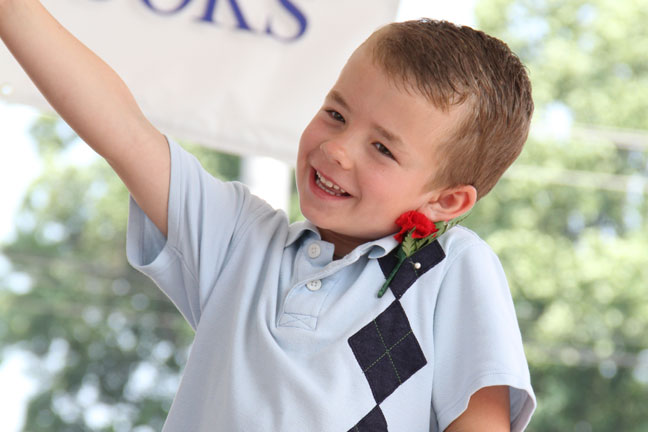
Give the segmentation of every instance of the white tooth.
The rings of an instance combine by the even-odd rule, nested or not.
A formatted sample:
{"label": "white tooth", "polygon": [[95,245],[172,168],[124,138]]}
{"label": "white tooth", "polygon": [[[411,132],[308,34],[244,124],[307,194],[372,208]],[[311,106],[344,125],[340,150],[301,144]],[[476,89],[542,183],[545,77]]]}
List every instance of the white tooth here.
{"label": "white tooth", "polygon": [[[333,182],[322,176],[320,172],[316,170],[316,182],[320,188],[330,194],[335,196],[342,197],[347,192],[337,185],[332,183]],[[334,190],[329,190],[332,188]]]}

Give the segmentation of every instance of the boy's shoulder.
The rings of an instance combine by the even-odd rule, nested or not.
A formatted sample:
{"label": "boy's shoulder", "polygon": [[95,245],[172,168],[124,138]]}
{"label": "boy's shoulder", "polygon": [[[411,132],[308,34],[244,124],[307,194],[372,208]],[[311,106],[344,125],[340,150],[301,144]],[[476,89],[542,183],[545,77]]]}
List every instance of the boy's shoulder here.
{"label": "boy's shoulder", "polygon": [[457,225],[439,238],[439,243],[447,257],[452,257],[460,254],[468,249],[483,249],[492,253],[494,253],[488,244],[475,232],[461,225]]}
{"label": "boy's shoulder", "polygon": [[[485,241],[470,229],[460,226],[455,226],[439,237],[437,241],[416,252],[409,258],[412,262],[413,266],[405,266],[389,286],[400,283],[408,287],[397,287],[397,294],[402,295],[415,281],[420,285],[440,287],[460,285],[458,286],[472,285],[467,291],[474,290],[485,292],[491,289],[493,285],[507,286],[501,263],[498,257]],[[386,277],[393,268],[389,265],[396,263],[396,250],[392,250],[389,254],[379,260],[381,268]],[[413,290],[425,297],[429,296],[429,291]],[[483,287],[485,281],[491,288]]]}

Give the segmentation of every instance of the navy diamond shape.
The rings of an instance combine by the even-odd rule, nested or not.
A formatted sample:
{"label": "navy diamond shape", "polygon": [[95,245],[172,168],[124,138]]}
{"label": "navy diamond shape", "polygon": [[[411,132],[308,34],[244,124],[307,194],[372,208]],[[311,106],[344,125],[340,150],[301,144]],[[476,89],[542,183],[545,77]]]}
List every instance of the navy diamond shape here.
{"label": "navy diamond shape", "polygon": [[387,432],[388,430],[386,420],[383,413],[379,406],[376,406],[359,422],[352,428],[347,432]]}
{"label": "navy diamond shape", "polygon": [[355,334],[349,338],[348,342],[369,384],[375,400],[379,404],[422,367],[428,363],[415,336],[400,302],[396,299],[385,311]]}

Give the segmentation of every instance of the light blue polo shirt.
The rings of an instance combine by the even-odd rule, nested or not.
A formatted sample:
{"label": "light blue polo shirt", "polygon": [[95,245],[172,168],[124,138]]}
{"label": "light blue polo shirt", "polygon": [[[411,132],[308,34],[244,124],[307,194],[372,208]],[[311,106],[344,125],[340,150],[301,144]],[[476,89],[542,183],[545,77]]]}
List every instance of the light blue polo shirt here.
{"label": "light blue polo shirt", "polygon": [[510,386],[512,431],[524,430],[534,409],[535,401],[511,296],[500,263],[489,247],[471,231],[457,226],[406,261],[382,299],[375,296],[393,267],[396,242],[391,236],[361,245],[342,259],[333,260],[333,245],[321,240],[317,228],[307,221],[290,225],[285,214],[270,207],[239,183],[223,183],[205,172],[195,158],[170,141],[171,165],[167,239],[131,199],[127,249],[129,262],[152,279],[164,291],[195,330],[195,340],[163,431],[264,431],[381,432],[442,431],[466,409],[471,394],[484,386],[505,385]]}

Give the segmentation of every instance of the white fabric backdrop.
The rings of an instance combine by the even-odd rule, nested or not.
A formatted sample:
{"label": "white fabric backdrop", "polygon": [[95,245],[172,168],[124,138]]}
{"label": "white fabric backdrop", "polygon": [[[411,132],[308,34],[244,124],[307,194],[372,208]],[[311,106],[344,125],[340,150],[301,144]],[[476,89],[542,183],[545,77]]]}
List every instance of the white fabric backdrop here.
{"label": "white fabric backdrop", "polygon": [[[173,136],[235,153],[270,156],[293,163],[301,131],[313,115],[352,50],[376,28],[395,18],[399,0],[42,0],[54,16],[117,71],[131,89],[144,112],[160,130]],[[0,45],[0,96],[9,101],[43,107],[49,106],[1,43]]]}

